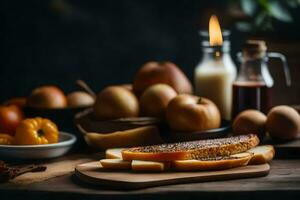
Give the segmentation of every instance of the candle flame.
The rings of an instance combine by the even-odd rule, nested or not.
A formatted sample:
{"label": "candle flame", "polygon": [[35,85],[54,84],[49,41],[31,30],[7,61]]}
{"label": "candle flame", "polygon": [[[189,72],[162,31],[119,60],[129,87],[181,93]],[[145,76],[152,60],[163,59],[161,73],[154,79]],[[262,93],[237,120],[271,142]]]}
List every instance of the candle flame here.
{"label": "candle flame", "polygon": [[221,29],[217,16],[213,15],[210,17],[209,24],[209,38],[210,46],[215,46],[222,45],[223,43],[222,33]]}

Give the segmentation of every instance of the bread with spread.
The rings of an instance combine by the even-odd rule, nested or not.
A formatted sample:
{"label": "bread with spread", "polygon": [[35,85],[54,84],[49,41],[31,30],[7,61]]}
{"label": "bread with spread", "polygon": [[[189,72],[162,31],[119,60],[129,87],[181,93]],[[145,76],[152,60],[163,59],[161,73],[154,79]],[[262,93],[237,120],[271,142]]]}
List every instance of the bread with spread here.
{"label": "bread with spread", "polygon": [[122,156],[123,160],[133,160],[156,161],[163,161],[186,160],[192,160],[211,157],[226,156],[239,153],[244,152],[258,145],[259,144],[259,140],[257,136],[253,134],[243,135],[225,138],[203,140],[183,142],[163,144],[131,148],[122,151]]}
{"label": "bread with spread", "polygon": [[[273,146],[269,145],[257,146],[259,142],[258,138],[254,135],[250,134],[245,136],[239,136],[217,139],[204,140],[189,142],[183,142],[170,144],[154,145],[150,146],[125,149],[120,148],[114,149],[108,149],[106,152],[106,158],[116,158],[114,159],[105,159],[100,161],[103,168],[110,169],[130,169],[134,171],[156,171],[156,172],[169,170],[178,171],[198,171],[219,170],[239,167],[251,164],[263,164],[268,162],[273,159],[275,152]],[[125,160],[123,156],[126,156],[126,152],[132,152],[132,149],[139,149],[133,153],[138,153],[138,157],[130,157],[130,159]],[[157,147],[157,151],[152,151]],[[182,156],[185,152],[187,156]],[[143,154],[148,156],[142,157]],[[148,159],[152,157],[152,161]]]}

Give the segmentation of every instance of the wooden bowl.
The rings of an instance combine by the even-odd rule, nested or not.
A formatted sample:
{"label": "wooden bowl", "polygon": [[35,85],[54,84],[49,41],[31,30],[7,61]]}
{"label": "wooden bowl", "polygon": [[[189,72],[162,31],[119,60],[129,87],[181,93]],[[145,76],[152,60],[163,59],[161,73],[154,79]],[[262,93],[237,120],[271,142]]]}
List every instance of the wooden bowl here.
{"label": "wooden bowl", "polygon": [[95,118],[92,109],[88,109],[78,114],[75,117],[75,122],[77,127],[80,131],[87,144],[93,149],[100,150],[104,150],[108,148],[121,148],[138,146],[151,145],[153,144],[164,143],[159,133],[158,124],[162,122],[156,118],[143,117],[135,118],[122,118],[111,120],[99,120]]}
{"label": "wooden bowl", "polygon": [[124,131],[133,129],[145,126],[155,126],[158,128],[160,137],[162,138],[163,142],[171,142],[188,141],[195,140],[216,138],[223,137],[227,136],[231,129],[231,125],[230,121],[222,120],[221,126],[220,128],[203,131],[191,132],[175,132],[170,129],[167,124],[160,120],[156,118],[149,117],[127,118],[123,118],[112,120],[99,121],[94,117],[92,109],[88,109],[78,114],[75,117],[75,121],[76,125],[82,133],[84,135],[89,132],[104,134],[110,134],[119,131]]}
{"label": "wooden bowl", "polygon": [[136,128],[144,126],[155,125],[161,124],[161,120],[157,119],[158,118],[146,117],[122,118],[111,120],[99,120],[94,117],[92,108],[83,111],[79,113],[75,116],[75,121],[76,125],[81,127],[84,131],[89,132],[110,133],[117,131],[122,131]]}

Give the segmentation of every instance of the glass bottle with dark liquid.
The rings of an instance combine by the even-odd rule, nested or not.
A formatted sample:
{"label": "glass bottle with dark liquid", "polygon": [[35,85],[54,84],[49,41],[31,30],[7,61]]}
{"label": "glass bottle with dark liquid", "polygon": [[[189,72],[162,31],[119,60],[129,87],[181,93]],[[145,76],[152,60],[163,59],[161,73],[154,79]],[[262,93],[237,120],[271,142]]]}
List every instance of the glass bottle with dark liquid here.
{"label": "glass bottle with dark liquid", "polygon": [[289,86],[291,83],[289,71],[285,58],[282,54],[278,53],[266,53],[267,48],[265,42],[256,40],[251,40],[246,42],[243,49],[242,53],[238,53],[238,57],[241,62],[241,65],[236,79],[233,84],[232,113],[232,119],[238,115],[242,111],[249,109],[254,109],[259,110],[266,114],[272,106],[272,89],[274,82],[269,72],[268,66],[267,64],[268,58],[278,58],[282,60],[287,83]]}

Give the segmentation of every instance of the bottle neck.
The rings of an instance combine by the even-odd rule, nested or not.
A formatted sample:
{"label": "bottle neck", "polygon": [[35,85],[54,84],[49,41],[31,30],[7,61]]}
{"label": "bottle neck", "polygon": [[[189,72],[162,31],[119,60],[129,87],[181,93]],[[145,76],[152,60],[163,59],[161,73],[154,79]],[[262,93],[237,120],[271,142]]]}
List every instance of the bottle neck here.
{"label": "bottle neck", "polygon": [[228,41],[224,41],[223,45],[215,46],[210,46],[208,41],[203,41],[202,44],[202,49],[203,57],[215,58],[219,58],[225,55],[230,55],[230,43]]}
{"label": "bottle neck", "polygon": [[248,80],[250,81],[251,80],[255,81],[259,79],[263,68],[265,63],[264,62],[262,59],[258,59],[252,60],[253,59],[249,60],[250,59],[242,61],[239,71],[238,77],[237,78]]}
{"label": "bottle neck", "polygon": [[254,83],[255,82],[260,84],[270,86],[270,88],[273,84],[273,80],[269,72],[267,64],[267,57],[252,58],[242,57],[241,59],[240,57],[241,64],[236,81],[239,82],[250,82]]}
{"label": "bottle neck", "polygon": [[230,53],[230,42],[228,41],[224,41],[222,45],[214,46],[210,46],[209,42],[207,41],[202,41],[201,45],[203,54],[216,53],[214,52]]}
{"label": "bottle neck", "polygon": [[216,61],[224,59],[229,58],[231,59],[230,54],[229,52],[224,52],[219,50],[215,50],[211,52],[205,52],[203,51],[202,61],[203,60],[214,60]]}
{"label": "bottle neck", "polygon": [[233,63],[230,53],[230,44],[228,41],[224,41],[223,45],[219,46],[209,46],[209,44],[207,41],[203,41],[205,42],[202,42],[202,63],[213,61],[214,62],[220,62]]}

